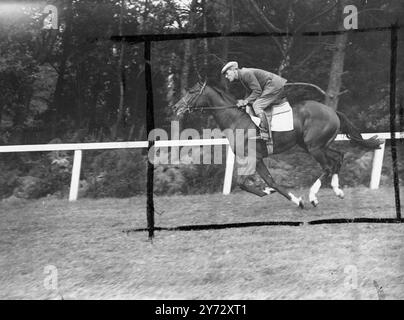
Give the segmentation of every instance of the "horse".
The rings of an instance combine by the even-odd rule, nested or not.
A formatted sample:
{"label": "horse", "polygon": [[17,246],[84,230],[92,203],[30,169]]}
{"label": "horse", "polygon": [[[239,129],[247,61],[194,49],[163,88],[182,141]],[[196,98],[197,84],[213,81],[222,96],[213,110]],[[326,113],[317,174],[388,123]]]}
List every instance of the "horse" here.
{"label": "horse", "polygon": [[[231,149],[239,159],[247,160],[247,170],[253,171],[248,175],[243,174],[237,176],[237,184],[241,189],[261,197],[276,191],[303,210],[304,204],[302,197],[297,197],[284,187],[276,183],[262,159],[269,156],[265,142],[259,136],[259,129],[248,114],[236,106],[236,99],[218,86],[199,81],[173,106],[174,112],[181,118],[186,112],[203,111],[209,112],[214,118],[219,127],[229,140]],[[344,157],[344,153],[329,146],[335,139],[339,131],[346,135],[354,143],[368,150],[372,150],[380,148],[381,141],[375,135],[369,139],[363,139],[359,131],[348,119],[346,115],[322,103],[311,100],[305,100],[292,106],[294,130],[279,132],[272,131],[273,149],[273,154],[280,154],[297,145],[312,156],[321,166],[322,172],[311,187],[309,193],[309,200],[314,207],[320,204],[317,195],[323,181],[331,175],[331,186],[336,196],[340,198],[344,198],[344,193],[339,184],[339,173]],[[268,187],[260,189],[250,183],[251,175],[256,172],[261,177]],[[249,134],[244,134],[241,139],[233,139],[237,130],[244,130],[241,132],[254,132],[254,137]],[[248,142],[255,138],[254,152],[248,152]]]}

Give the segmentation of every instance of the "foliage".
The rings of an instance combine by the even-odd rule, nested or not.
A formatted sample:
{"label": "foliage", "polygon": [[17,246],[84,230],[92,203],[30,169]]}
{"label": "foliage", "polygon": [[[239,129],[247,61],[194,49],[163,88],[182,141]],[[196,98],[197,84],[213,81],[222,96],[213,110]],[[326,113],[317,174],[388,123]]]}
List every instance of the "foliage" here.
{"label": "foliage", "polygon": [[114,197],[123,198],[141,194],[145,191],[146,181],[146,164],[145,157],[139,151],[127,150],[114,150],[103,152],[95,157],[90,166],[89,171],[84,171],[89,185],[87,192],[87,196],[92,197]]}
{"label": "foliage", "polygon": [[[61,142],[125,141],[146,139],[146,102],[143,43],[121,45],[110,40],[111,35],[210,32],[266,32],[275,29],[298,32],[307,31],[334,30],[336,25],[335,1],[255,0],[242,1],[226,0],[205,1],[197,0],[187,2],[172,0],[163,1],[105,0],[96,1],[72,0],[49,0],[58,8],[60,29],[51,31],[42,29],[44,17],[42,13],[45,2],[16,2],[15,6],[3,6],[0,11],[0,145],[47,143],[56,139]],[[168,129],[171,120],[178,120],[170,108],[199,77],[220,77],[219,71],[227,60],[237,60],[241,66],[257,67],[276,72],[280,71],[291,82],[309,82],[326,89],[329,78],[331,59],[335,49],[334,36],[311,37],[297,36],[292,38],[268,37],[234,37],[154,42],[152,46],[152,72],[155,126]],[[345,54],[345,70],[342,76],[342,90],[348,90],[340,99],[338,108],[349,116],[362,131],[387,131],[389,118],[389,36],[387,32],[351,33]],[[141,153],[129,151],[100,151],[85,155],[82,178],[87,183],[85,194],[94,197],[111,196],[124,197],[144,192],[145,172],[145,158]],[[55,194],[66,195],[69,183],[65,169],[53,163],[54,159],[31,154],[19,154],[0,159],[0,196],[7,197],[29,176],[41,179],[33,189],[41,189],[40,195]],[[158,194],[212,192],[220,190],[223,166],[180,166],[158,167],[155,173]],[[365,2],[354,0],[359,9],[359,27],[363,28],[389,25],[404,16],[403,1],[370,0]],[[290,102],[306,99],[324,100],[323,96],[311,88],[294,86],[287,89]],[[202,129],[216,126],[207,116],[197,114],[181,122],[182,127]],[[283,177],[292,170],[285,161],[280,159],[275,162],[275,176]],[[398,62],[398,95],[402,92],[403,64]],[[293,180],[281,177],[282,183],[291,184]],[[360,174],[359,170],[349,180],[348,185]],[[241,94],[240,88],[229,87],[234,92]],[[119,88],[123,80],[125,90],[122,94]],[[71,167],[71,158],[63,154],[68,161]],[[123,97],[123,109],[118,107]],[[399,60],[402,55],[399,45]],[[402,40],[402,29],[398,35]]]}

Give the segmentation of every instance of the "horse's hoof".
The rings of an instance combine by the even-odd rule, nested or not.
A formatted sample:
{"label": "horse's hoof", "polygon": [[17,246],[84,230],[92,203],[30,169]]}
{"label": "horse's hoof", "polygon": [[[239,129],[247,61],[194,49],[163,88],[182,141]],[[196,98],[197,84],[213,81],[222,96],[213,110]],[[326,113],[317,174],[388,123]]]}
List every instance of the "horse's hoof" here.
{"label": "horse's hoof", "polygon": [[316,198],[315,200],[311,201],[311,203],[314,207],[318,207],[317,206],[319,202]]}
{"label": "horse's hoof", "polygon": [[341,188],[335,188],[334,186],[333,190],[334,188],[335,195],[341,199],[344,199],[344,194],[343,190],[339,189]]}

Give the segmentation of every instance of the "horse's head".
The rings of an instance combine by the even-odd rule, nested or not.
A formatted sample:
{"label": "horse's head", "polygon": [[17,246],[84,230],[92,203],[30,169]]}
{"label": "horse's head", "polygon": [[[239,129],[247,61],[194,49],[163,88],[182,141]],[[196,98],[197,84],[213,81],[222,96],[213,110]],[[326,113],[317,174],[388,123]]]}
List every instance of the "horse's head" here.
{"label": "horse's head", "polygon": [[197,103],[203,92],[206,86],[206,81],[204,82],[199,82],[192,87],[191,89],[187,91],[186,95],[179,100],[173,107],[174,112],[179,116],[183,115],[187,112],[191,112],[195,110],[202,110],[197,108],[198,104]]}

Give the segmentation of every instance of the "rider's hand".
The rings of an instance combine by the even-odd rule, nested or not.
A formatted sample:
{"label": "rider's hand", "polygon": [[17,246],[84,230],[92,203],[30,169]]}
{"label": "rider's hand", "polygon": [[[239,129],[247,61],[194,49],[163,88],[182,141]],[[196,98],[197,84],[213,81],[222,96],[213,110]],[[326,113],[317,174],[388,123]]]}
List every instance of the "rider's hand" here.
{"label": "rider's hand", "polygon": [[238,100],[237,103],[237,107],[243,107],[247,105],[248,103],[248,101],[246,100]]}

